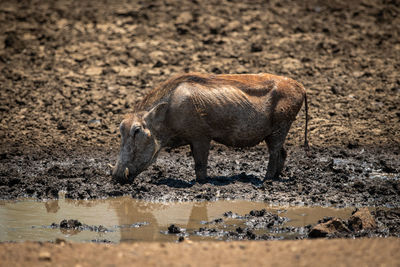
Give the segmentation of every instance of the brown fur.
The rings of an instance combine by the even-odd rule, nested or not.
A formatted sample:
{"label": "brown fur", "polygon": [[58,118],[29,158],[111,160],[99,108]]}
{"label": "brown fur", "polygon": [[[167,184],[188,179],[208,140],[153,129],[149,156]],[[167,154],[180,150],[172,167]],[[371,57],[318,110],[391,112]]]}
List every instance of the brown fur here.
{"label": "brown fur", "polygon": [[289,78],[268,74],[248,74],[238,75],[232,74],[216,75],[191,73],[175,76],[149,92],[136,107],[134,113],[126,117],[121,124],[122,141],[120,155],[113,176],[121,178],[128,168],[132,178],[154,161],[161,147],[175,147],[190,144],[195,161],[196,178],[200,181],[204,181],[206,177],[207,161],[210,143],[213,140],[229,146],[240,147],[254,146],[265,139],[270,153],[266,178],[272,178],[279,175],[284,165],[286,154],[283,144],[292,123],[306,98],[304,87],[299,83]]}
{"label": "brown fur", "polygon": [[[228,85],[239,88],[251,96],[261,96],[267,94],[272,88],[274,82],[279,82],[285,88],[285,83],[289,84],[293,84],[304,89],[302,85],[291,79],[285,78],[283,77],[270,74],[243,74],[239,75],[235,74],[224,74],[218,75],[195,73],[188,73],[174,76],[161,84],[150,91],[138,105],[136,111],[148,110],[167,96],[182,83],[191,83],[203,85],[203,88],[216,88],[220,86]],[[264,90],[265,88],[269,88],[269,90]]]}

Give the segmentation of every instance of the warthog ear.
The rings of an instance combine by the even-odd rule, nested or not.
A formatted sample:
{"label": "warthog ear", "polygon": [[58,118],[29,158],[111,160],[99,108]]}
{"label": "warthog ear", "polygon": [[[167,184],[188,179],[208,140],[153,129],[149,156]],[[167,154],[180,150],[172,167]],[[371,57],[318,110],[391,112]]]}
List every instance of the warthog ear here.
{"label": "warthog ear", "polygon": [[168,103],[164,102],[158,104],[145,114],[144,113],[143,119],[150,128],[158,129],[159,128],[161,123],[164,121],[167,109],[168,109]]}

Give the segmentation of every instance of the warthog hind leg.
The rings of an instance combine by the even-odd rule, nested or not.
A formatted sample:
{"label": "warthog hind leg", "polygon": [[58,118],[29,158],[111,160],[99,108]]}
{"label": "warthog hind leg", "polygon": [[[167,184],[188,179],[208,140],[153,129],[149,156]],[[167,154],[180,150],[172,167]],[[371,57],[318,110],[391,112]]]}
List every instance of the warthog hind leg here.
{"label": "warthog hind leg", "polygon": [[286,137],[292,123],[282,123],[274,132],[265,139],[269,150],[269,155],[270,153],[267,171],[265,178],[266,180],[273,179],[277,179],[281,173],[284,167],[285,160],[287,155],[285,148],[283,147]]}

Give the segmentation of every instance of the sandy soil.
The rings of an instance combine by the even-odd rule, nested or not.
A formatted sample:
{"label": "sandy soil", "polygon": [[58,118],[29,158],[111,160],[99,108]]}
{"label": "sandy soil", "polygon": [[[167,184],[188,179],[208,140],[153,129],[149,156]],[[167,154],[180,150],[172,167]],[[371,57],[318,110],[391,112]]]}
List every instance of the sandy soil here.
{"label": "sandy soil", "polygon": [[233,242],[167,243],[140,243],[115,245],[63,243],[59,244],[41,243],[0,244],[0,266],[56,266],[174,266],[319,266],[400,266],[400,239],[384,239],[356,240],[342,239],[309,241],[311,240],[293,241]]}

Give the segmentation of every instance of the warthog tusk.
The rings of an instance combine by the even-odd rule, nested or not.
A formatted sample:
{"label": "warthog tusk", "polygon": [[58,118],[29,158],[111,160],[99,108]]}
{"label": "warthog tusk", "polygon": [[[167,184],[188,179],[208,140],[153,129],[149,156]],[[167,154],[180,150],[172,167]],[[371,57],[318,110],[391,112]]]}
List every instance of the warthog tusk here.
{"label": "warthog tusk", "polygon": [[129,170],[127,167],[124,172],[125,178],[126,179],[128,179],[129,174]]}
{"label": "warthog tusk", "polygon": [[113,169],[116,167],[111,164],[106,165]]}
{"label": "warthog tusk", "polygon": [[156,138],[153,137],[153,139],[155,143],[155,149],[152,155],[151,161],[153,161],[154,158],[161,148],[161,146],[159,142]]}

